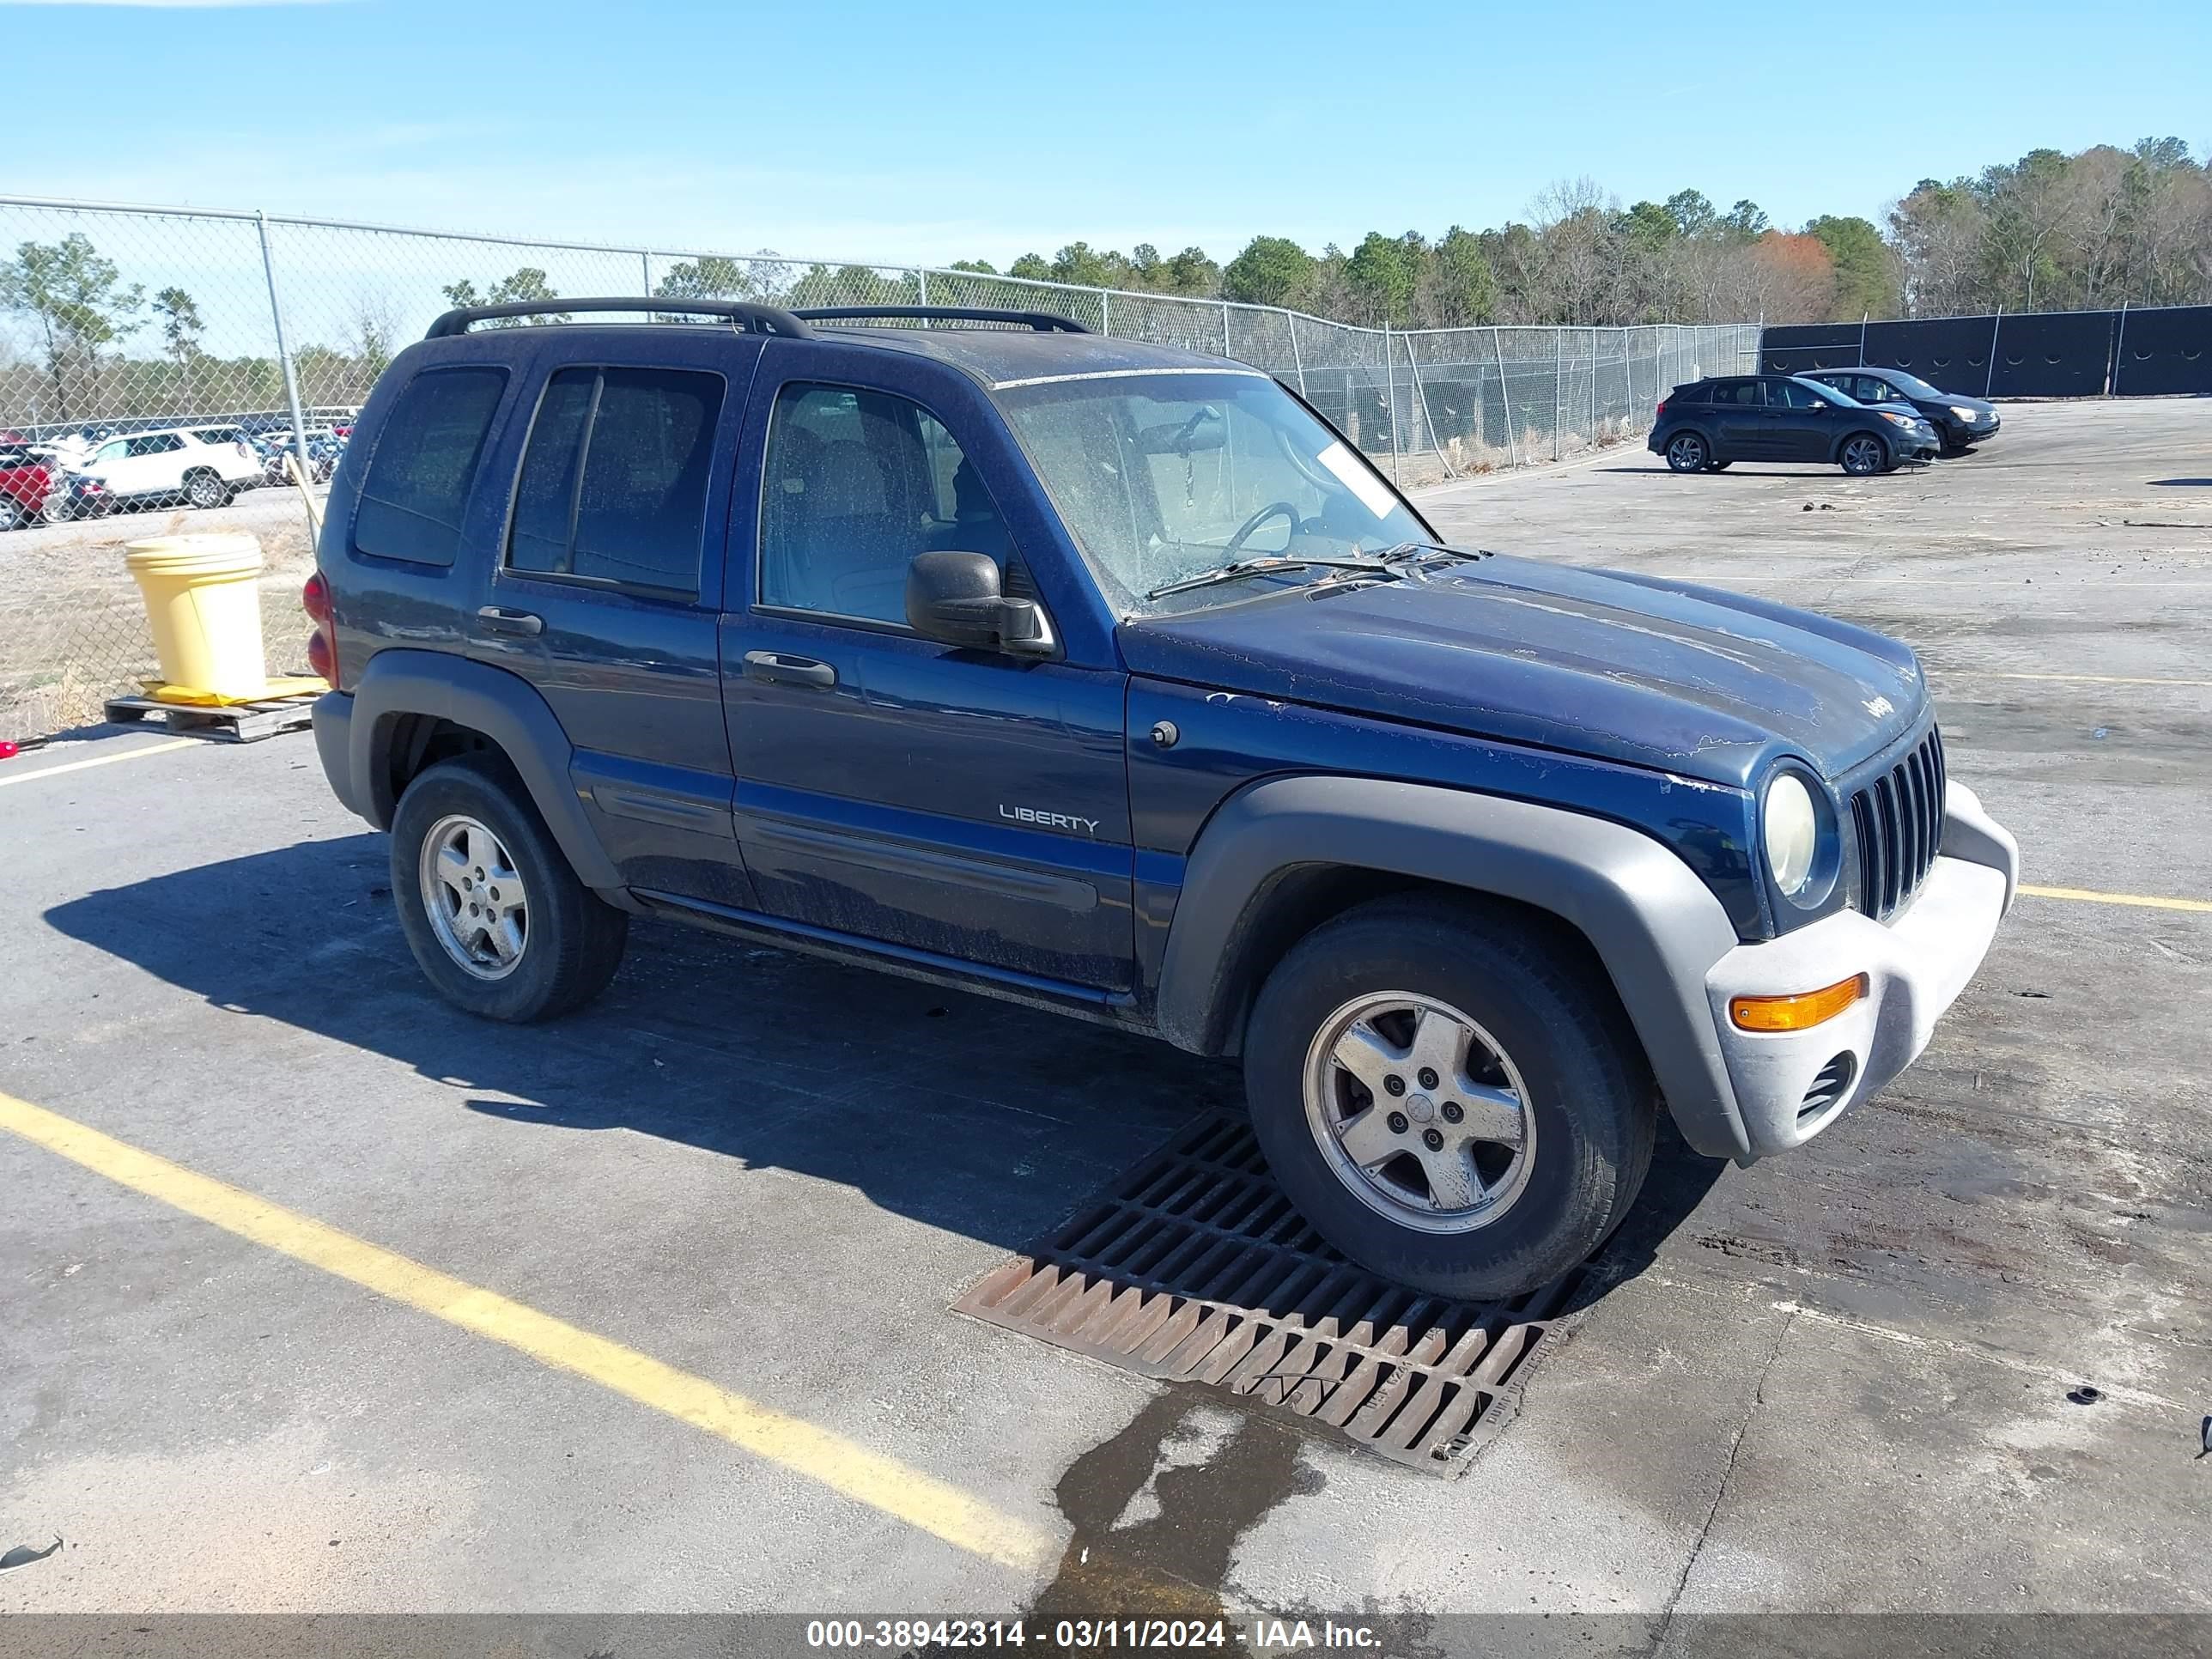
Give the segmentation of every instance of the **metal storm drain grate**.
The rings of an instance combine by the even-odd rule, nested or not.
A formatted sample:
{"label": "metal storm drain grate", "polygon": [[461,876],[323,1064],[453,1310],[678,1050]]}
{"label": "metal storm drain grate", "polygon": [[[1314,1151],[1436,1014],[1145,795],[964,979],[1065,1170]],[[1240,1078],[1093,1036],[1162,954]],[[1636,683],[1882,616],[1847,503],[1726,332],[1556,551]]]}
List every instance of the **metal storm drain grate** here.
{"label": "metal storm drain grate", "polygon": [[954,1310],[1159,1379],[1201,1382],[1285,1410],[1401,1462],[1441,1474],[1456,1474],[1508,1416],[1509,1399],[1575,1285],[1573,1277],[1532,1295],[1492,1305],[1457,1302],[1398,1286],[1350,1263],[1312,1231],[1270,1176],[1248,1120],[1210,1112],[1185,1127],[1049,1238],[991,1273],[957,1303]]}

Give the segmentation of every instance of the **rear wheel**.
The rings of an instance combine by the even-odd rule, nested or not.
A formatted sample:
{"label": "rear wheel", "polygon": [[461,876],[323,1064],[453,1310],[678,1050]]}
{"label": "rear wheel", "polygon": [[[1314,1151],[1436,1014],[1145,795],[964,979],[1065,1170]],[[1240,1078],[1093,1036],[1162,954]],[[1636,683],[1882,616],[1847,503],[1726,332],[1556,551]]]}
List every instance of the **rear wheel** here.
{"label": "rear wheel", "polygon": [[0,495],[0,532],[14,531],[28,521],[30,515],[22,503],[14,496]]}
{"label": "rear wheel", "polygon": [[1255,1006],[1244,1042],[1247,1087],[1256,1133],[1278,1180],[1312,1225],[1349,1257],[1379,1273],[1437,1293],[1482,1299],[1531,1291],[1575,1267],[1602,1242],[1631,1206],[1649,1165],[1655,1131],[1654,1088],[1610,987],[1595,969],[1553,951],[1500,910],[1427,900],[1383,899],[1349,912],[1304,939],[1272,973]]}
{"label": "rear wheel", "polygon": [[1889,469],[1890,463],[1887,447],[1877,436],[1868,433],[1858,433],[1847,437],[1841,447],[1838,458],[1844,471],[1852,476],[1869,476]]}
{"label": "rear wheel", "polygon": [[228,491],[219,476],[210,471],[201,470],[191,472],[183,482],[184,499],[195,508],[210,509],[222,506],[228,499]]}
{"label": "rear wheel", "polygon": [[1669,467],[1680,474],[1705,471],[1711,459],[1709,447],[1702,435],[1695,431],[1684,431],[1675,434],[1668,443],[1665,452]]}
{"label": "rear wheel", "polygon": [[483,1018],[520,1023],[556,1016],[590,1000],[605,987],[619,963],[626,944],[627,916],[582,885],[518,783],[497,764],[472,757],[441,763],[416,776],[401,798],[391,832],[392,886],[408,944],[424,973],[447,1001]]}

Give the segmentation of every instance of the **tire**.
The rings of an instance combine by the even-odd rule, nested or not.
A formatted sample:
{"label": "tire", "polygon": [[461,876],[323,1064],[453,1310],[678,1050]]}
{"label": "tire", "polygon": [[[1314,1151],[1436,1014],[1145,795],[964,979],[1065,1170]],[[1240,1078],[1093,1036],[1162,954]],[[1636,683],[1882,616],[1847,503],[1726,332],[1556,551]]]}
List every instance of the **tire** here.
{"label": "tire", "polygon": [[1894,465],[1888,447],[1877,434],[1868,432],[1859,432],[1847,435],[1839,447],[1838,453],[1838,462],[1845,474],[1856,477],[1866,477],[1890,470]]}
{"label": "tire", "polygon": [[211,471],[199,470],[189,474],[183,481],[182,496],[185,501],[195,508],[205,510],[219,507],[227,502],[228,493],[221,477]]}
{"label": "tire", "polygon": [[1704,471],[1711,459],[1710,447],[1703,435],[1692,430],[1679,431],[1669,440],[1664,453],[1669,467],[1677,473],[1692,473]]}
{"label": "tire", "polygon": [[[1247,1093],[1258,1139],[1283,1189],[1326,1240],[1369,1270],[1431,1292],[1479,1300],[1520,1295],[1549,1284],[1583,1262],[1627,1213],[1649,1169],[1656,1129],[1656,1087],[1614,994],[1598,968],[1559,952],[1503,907],[1424,896],[1378,899],[1321,926],[1290,950],[1263,986],[1245,1033]],[[1387,1135],[1382,1164],[1358,1164],[1378,1141],[1354,1133],[1349,1151],[1337,1127],[1364,1112],[1385,1112],[1369,1135]],[[1455,1212],[1427,1176],[1438,1166],[1472,1179]],[[1472,1161],[1445,1141],[1431,1165],[1413,1147],[1429,1135],[1466,1135]],[[1432,1089],[1419,1063],[1439,1054],[1464,1053],[1456,1081],[1439,1070]],[[1479,1135],[1478,1123],[1516,1126],[1519,1146]],[[1384,1085],[1372,1090],[1333,1058],[1346,1052]],[[1378,1104],[1400,1088],[1395,1121]],[[1441,1029],[1408,1024],[1416,1014],[1445,1021]]]}
{"label": "tire", "polygon": [[[441,994],[463,1011],[489,1019],[523,1024],[568,1012],[596,997],[611,979],[624,952],[628,917],[582,885],[513,774],[497,762],[472,757],[432,765],[409,783],[395,812],[391,842],[392,888],[403,930],[417,963]],[[425,857],[430,850],[465,853],[461,865]],[[472,896],[484,901],[485,915],[473,921],[465,908]],[[442,861],[467,891],[426,867]],[[500,890],[501,872],[520,885],[519,894]],[[514,926],[489,927],[494,913]],[[446,908],[443,924],[433,913],[434,903]]]}
{"label": "tire", "polygon": [[0,532],[9,532],[18,529],[29,521],[31,517],[22,503],[15,496],[0,496]]}
{"label": "tire", "polygon": [[1704,469],[1707,472],[1717,473],[1726,471],[1732,462],[1725,460],[1708,460]]}

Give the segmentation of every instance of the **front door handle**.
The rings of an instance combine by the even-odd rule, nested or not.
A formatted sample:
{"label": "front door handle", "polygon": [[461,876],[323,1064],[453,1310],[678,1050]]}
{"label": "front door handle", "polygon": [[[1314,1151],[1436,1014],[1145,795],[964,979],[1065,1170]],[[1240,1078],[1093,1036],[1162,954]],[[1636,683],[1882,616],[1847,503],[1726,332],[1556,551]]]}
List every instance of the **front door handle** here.
{"label": "front door handle", "polygon": [[544,628],[543,618],[535,614],[488,605],[479,608],[477,615],[483,630],[489,633],[522,636],[536,636],[542,634]]}
{"label": "front door handle", "polygon": [[838,679],[834,667],[826,662],[768,650],[757,650],[745,653],[743,659],[747,677],[762,682],[804,685],[826,689],[835,686]]}

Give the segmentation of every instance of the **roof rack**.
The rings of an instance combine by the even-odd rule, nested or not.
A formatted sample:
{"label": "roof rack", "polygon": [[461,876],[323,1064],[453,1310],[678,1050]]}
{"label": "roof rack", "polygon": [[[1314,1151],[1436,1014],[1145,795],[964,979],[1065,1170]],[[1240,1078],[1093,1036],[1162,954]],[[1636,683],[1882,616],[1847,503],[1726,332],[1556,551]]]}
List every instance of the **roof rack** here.
{"label": "roof rack", "polygon": [[1058,314],[1037,311],[975,307],[890,304],[801,308],[790,314],[802,322],[853,320],[874,319],[990,322],[1026,326],[1038,332],[1095,333],[1085,325]]}
{"label": "roof rack", "polygon": [[433,339],[463,336],[474,323],[500,319],[586,313],[641,312],[659,315],[681,314],[727,319],[742,331],[804,338],[815,337],[815,331],[793,313],[771,306],[741,301],[676,299],[655,296],[577,298],[514,302],[455,308],[437,318],[424,337]]}

